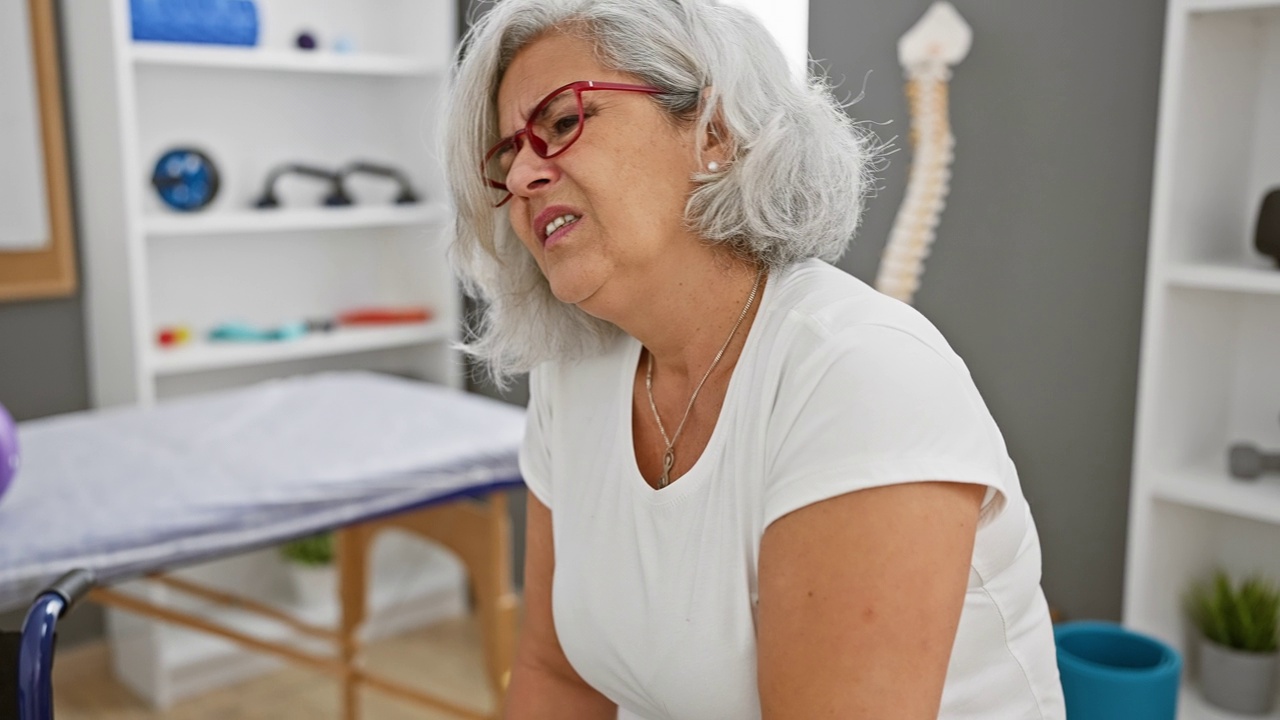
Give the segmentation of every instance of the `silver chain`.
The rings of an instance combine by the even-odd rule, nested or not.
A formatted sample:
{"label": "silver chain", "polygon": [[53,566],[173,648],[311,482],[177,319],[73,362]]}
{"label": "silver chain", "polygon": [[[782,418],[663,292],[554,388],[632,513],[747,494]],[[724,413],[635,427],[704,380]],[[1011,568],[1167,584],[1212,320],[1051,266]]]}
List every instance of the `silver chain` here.
{"label": "silver chain", "polygon": [[755,300],[764,271],[763,266],[758,272],[749,297],[730,333],[696,387],[673,437],[668,437],[658,411],[652,390],[653,354],[649,351],[646,378],[646,388],[650,405],[661,434],[666,445],[663,458],[663,469],[658,488],[666,488],[670,483],[670,472],[675,462],[674,445],[681,434],[698,394],[714,369],[722,358],[737,331],[747,315]]}

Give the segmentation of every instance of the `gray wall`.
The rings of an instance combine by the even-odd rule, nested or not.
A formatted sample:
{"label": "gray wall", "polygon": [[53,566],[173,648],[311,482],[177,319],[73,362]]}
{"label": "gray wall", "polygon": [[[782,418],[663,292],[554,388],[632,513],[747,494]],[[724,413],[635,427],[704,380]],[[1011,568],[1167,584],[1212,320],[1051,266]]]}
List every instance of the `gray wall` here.
{"label": "gray wall", "polygon": [[88,408],[86,355],[81,297],[77,294],[73,298],[24,302],[0,303],[0,401],[18,421]]}
{"label": "gray wall", "polygon": [[[1070,617],[1120,618],[1127,505],[1164,8],[1160,0],[1111,1],[952,0],[974,30],[974,46],[951,80],[951,119],[957,142],[951,192],[916,305],[940,328],[966,362],[1002,430],[1039,527],[1044,557],[1043,585],[1050,602]],[[856,96],[869,70],[865,99],[849,109],[856,119],[893,124],[879,129],[881,136],[899,135],[901,146],[869,207],[860,240],[839,265],[870,283],[903,193],[909,161],[907,112],[895,42],[929,6],[930,1],[856,2],[817,0],[811,3],[810,50],[844,89]]]}

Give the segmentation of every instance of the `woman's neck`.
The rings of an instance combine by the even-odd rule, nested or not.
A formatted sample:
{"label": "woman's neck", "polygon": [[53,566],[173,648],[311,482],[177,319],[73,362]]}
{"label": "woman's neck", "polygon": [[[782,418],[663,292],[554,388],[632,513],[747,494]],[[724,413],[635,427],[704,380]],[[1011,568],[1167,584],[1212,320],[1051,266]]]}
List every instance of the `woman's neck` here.
{"label": "woman's neck", "polygon": [[697,384],[741,318],[741,323],[725,350],[725,354],[717,368],[717,373],[732,369],[760,305],[765,279],[762,275],[754,300],[744,317],[743,312],[758,277],[758,266],[720,251],[705,253],[699,258],[672,263],[649,274],[645,290],[636,292],[613,322],[642,343],[654,357],[655,373],[668,377],[667,383],[686,384],[690,390]]}

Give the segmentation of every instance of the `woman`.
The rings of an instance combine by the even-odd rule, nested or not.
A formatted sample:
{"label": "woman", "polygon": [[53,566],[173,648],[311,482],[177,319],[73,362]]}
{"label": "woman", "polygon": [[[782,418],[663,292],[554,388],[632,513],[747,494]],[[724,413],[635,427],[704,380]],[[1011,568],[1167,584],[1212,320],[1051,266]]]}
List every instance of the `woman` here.
{"label": "woman", "polygon": [[646,718],[1061,718],[1063,714],[1036,532],[1005,445],[963,363],[922,315],[825,263],[839,257],[856,228],[875,147],[851,125],[822,83],[795,83],[768,32],[751,16],[706,0],[505,0],[474,26],[457,69],[446,146],[458,217],[454,259],[469,288],[486,306],[469,348],[500,379],[531,369],[531,404],[521,467],[529,488],[524,625],[507,699],[507,718],[597,719],[623,711]]}

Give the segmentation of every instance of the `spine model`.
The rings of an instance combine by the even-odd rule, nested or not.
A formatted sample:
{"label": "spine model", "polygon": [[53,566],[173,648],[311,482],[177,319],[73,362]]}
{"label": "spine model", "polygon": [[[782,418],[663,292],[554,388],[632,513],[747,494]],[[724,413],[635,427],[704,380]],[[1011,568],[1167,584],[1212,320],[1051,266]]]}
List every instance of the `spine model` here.
{"label": "spine model", "polygon": [[906,91],[912,123],[910,141],[914,153],[904,200],[899,209],[881,260],[875,285],[879,291],[910,304],[918,288],[949,188],[954,141],[949,122],[948,87],[952,67],[967,55],[972,39],[971,29],[949,2],[934,2],[921,20],[899,40],[899,59],[907,78]]}

